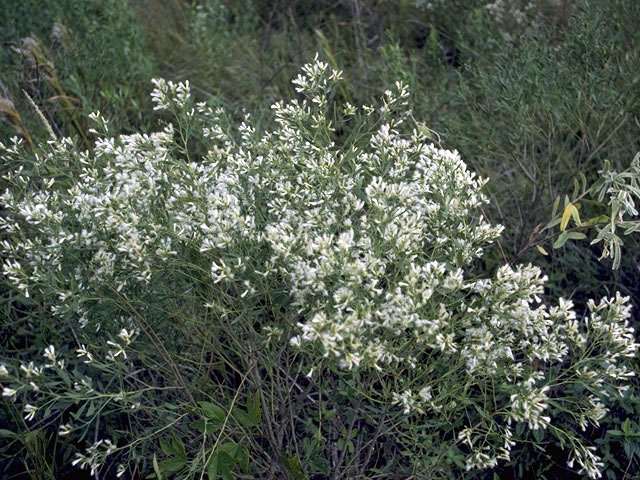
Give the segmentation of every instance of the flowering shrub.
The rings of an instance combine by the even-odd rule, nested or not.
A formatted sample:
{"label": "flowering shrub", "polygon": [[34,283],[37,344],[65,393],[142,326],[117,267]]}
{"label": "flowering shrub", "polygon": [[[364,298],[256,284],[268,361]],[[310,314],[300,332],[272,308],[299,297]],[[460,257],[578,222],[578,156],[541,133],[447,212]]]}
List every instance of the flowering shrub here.
{"label": "flowering shrub", "polygon": [[79,153],[69,139],[52,141],[48,153],[30,160],[17,143],[2,147],[11,165],[3,198],[3,271],[26,306],[29,329],[47,321],[64,333],[37,358],[5,359],[0,370],[4,399],[21,406],[26,424],[53,425],[75,453],[74,464],[92,471],[134,472],[230,478],[231,471],[246,471],[254,478],[314,475],[430,474],[458,477],[460,470],[480,471],[510,459],[512,447],[531,433],[538,444],[553,438],[568,450],[567,464],[597,479],[602,462],[579,433],[605,417],[608,406],[629,389],[630,361],[636,350],[627,299],[619,295],[589,303],[587,318],[579,319],[570,300],[561,299],[550,307],[541,301],[546,278],[536,266],[504,266],[484,277],[476,262],[503,230],[486,222],[481,214],[484,180],[471,173],[457,153],[431,146],[407,109],[408,90],[400,82],[375,106],[341,105],[333,99],[340,74],[316,59],[293,83],[304,99],[273,105],[278,128],[259,135],[248,120],[235,132],[221,109],[194,102],[188,84],[154,80],[153,102],[173,120],[157,133],[110,136],[106,120],[96,114],[95,151]]}

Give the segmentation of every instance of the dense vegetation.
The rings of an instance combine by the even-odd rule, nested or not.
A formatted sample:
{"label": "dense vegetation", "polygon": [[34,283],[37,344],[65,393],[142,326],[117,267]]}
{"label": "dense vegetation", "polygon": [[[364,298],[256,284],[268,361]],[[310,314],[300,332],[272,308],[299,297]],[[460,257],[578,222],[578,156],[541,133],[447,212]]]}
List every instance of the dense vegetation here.
{"label": "dense vegetation", "polygon": [[0,347],[0,475],[7,478],[346,478],[636,478],[640,473],[640,391],[636,341],[640,305],[637,231],[640,183],[640,2],[629,0],[433,0],[374,1],[124,0],[0,1],[0,158],[0,248],[2,260]]}

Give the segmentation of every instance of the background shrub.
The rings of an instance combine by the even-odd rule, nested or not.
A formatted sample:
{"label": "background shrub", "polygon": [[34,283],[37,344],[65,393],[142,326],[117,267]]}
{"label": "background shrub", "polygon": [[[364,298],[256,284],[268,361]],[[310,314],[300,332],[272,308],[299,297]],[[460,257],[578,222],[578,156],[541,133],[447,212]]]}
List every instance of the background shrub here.
{"label": "background shrub", "polygon": [[[588,298],[624,293],[637,306],[637,245],[633,236],[625,236],[621,267],[614,271],[609,260],[600,261],[601,246],[571,240],[558,250],[551,247],[561,233],[558,225],[544,227],[563,213],[566,194],[572,201],[583,194],[582,173],[587,187],[596,182],[607,158],[616,172],[625,171],[638,150],[638,42],[637,24],[640,14],[636,2],[573,1],[555,2],[447,2],[287,2],[286,8],[276,2],[173,2],[11,2],[1,10],[3,30],[2,71],[0,138],[6,146],[16,133],[42,158],[61,158],[43,168],[22,153],[19,161],[32,177],[55,178],[58,185],[71,186],[82,163],[79,154],[53,153],[41,144],[50,137],[46,123],[57,137],[70,136],[79,150],[93,149],[100,136],[89,131],[88,113],[99,108],[109,120],[112,133],[148,132],[167,112],[155,111],[147,96],[151,77],[190,80],[193,97],[226,107],[223,125],[238,126],[250,111],[256,137],[275,128],[270,104],[298,96],[290,81],[318,50],[333,68],[344,68],[343,80],[332,94],[337,101],[380,108],[379,94],[400,79],[412,93],[407,100],[418,130],[444,147],[459,150],[470,169],[492,179],[485,191],[492,203],[483,207],[483,216],[506,226],[498,248],[492,248],[473,263],[477,274],[492,272],[503,264],[533,261],[541,265],[550,279],[542,295],[548,298],[571,297],[582,316]],[[50,345],[63,345],[70,333],[45,318],[42,306],[6,285],[3,306],[6,320],[2,326],[2,363],[22,359],[26,364]],[[636,436],[637,398],[635,389],[601,424],[581,434],[604,452],[608,478],[627,478],[637,471]],[[24,421],[25,414],[5,403],[2,428],[13,433],[3,445],[7,455],[26,450],[28,468],[36,475],[62,476],[71,462],[56,445],[53,426],[44,423],[35,428]],[[549,460],[561,456],[556,440],[544,439],[542,450],[516,447],[510,464],[502,464],[487,475],[563,477],[569,473]],[[371,125],[351,121],[337,126],[332,138],[339,147],[358,143]],[[204,158],[209,144],[192,135],[179,139],[175,158]],[[582,221],[608,213],[607,201],[587,196],[576,202]],[[147,384],[179,383],[174,369],[164,360],[153,360],[158,374]],[[305,472],[321,456],[313,452],[305,461],[297,454],[280,464]],[[145,429],[155,424],[167,412],[159,408],[157,416],[136,418]],[[178,334],[166,338],[168,352],[179,349]],[[113,312],[102,305],[90,318],[108,318]],[[572,222],[569,229],[595,238],[595,228],[580,229]],[[238,470],[244,460],[244,450],[231,452]],[[273,392],[299,388],[282,379]],[[181,448],[168,437],[163,456]],[[172,290],[153,292],[159,307]],[[119,342],[118,332],[129,325],[113,324],[112,341]],[[173,320],[158,325],[162,332],[175,332]],[[342,420],[335,420],[330,438],[338,438]],[[4,466],[14,472],[22,457],[16,456]],[[100,378],[119,378],[110,370],[90,375]],[[238,377],[225,398],[235,395],[242,379]],[[13,160],[3,162],[3,175],[16,165]],[[138,452],[148,460],[154,447]],[[341,396],[330,405],[346,406]],[[5,177],[3,189],[16,187]],[[550,255],[544,256],[534,247],[537,243]],[[247,391],[245,400],[244,407],[249,408],[251,393]],[[116,427],[124,431],[133,427],[124,423]],[[559,196],[559,211],[551,213]],[[319,446],[311,440],[309,453]],[[141,352],[158,346],[140,346]],[[235,366],[236,355],[226,363]],[[174,405],[171,395],[164,405]],[[574,179],[580,184],[575,194]]]}

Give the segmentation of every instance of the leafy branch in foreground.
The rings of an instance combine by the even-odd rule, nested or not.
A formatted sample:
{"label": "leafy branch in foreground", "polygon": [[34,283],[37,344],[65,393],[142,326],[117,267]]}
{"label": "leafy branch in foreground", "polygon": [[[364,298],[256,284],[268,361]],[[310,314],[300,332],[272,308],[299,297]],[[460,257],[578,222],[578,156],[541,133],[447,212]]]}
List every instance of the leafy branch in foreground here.
{"label": "leafy branch in foreground", "polygon": [[[613,258],[612,269],[618,269],[621,263],[623,242],[618,233],[623,228],[623,234],[627,235],[640,230],[640,220],[634,219],[638,214],[635,202],[640,199],[640,151],[634,158],[628,168],[621,172],[612,171],[608,160],[599,172],[599,178],[595,183],[587,188],[586,177],[582,174],[582,193],[579,181],[574,180],[574,189],[571,201],[566,195],[562,213],[558,213],[560,197],[556,198],[551,216],[552,220],[543,227],[541,223],[534,229],[526,245],[515,257],[514,262],[526,251],[534,246],[544,255],[548,254],[542,245],[555,238],[553,249],[562,248],[568,240],[582,240],[588,238],[584,232],[593,228],[597,234],[590,244],[604,243],[601,258]],[[582,203],[586,203],[588,194],[597,200],[592,202],[601,210],[607,207],[611,208],[608,214],[599,214],[583,222],[580,217],[579,209]],[[540,238],[545,232],[549,232],[558,225],[560,231]],[[575,223],[575,228],[567,229],[571,219]],[[609,201],[604,204],[605,196]]]}

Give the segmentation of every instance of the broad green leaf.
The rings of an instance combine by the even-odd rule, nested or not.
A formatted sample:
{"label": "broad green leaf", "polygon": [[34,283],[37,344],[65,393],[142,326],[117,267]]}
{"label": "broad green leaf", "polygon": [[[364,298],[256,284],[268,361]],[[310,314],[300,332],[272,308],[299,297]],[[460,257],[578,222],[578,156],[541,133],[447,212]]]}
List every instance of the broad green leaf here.
{"label": "broad green leaf", "polygon": [[185,447],[181,440],[178,439],[175,435],[172,435],[172,441],[171,441],[174,451],[179,455],[186,458],[186,452]]}
{"label": "broad green leaf", "polygon": [[209,479],[210,480],[217,480],[218,468],[218,456],[214,454],[209,463],[207,471]]}
{"label": "broad green leaf", "polygon": [[233,411],[233,415],[236,420],[242,425],[246,427],[253,427],[258,425],[258,422],[247,412],[239,408],[235,408]]}
{"label": "broad green leaf", "polygon": [[[235,458],[222,451],[217,450],[216,454],[218,461],[218,473],[222,478],[224,480],[233,480],[233,476],[231,475],[231,471],[237,462]],[[236,446],[234,443],[233,445],[235,448]]]}
{"label": "broad green leaf", "polygon": [[219,421],[211,421],[205,422],[205,420],[200,419],[190,423],[190,426],[196,430],[201,433],[205,433],[210,434],[220,430],[223,422]]}
{"label": "broad green leaf", "polygon": [[568,237],[569,232],[564,231],[557,239],[553,245],[553,249],[558,249],[562,247],[566,242],[568,240],[569,236]]}
{"label": "broad green leaf", "polygon": [[226,416],[225,411],[220,407],[210,402],[203,401],[199,402],[199,403],[202,408],[205,415],[208,419],[218,422],[222,423]]}
{"label": "broad green leaf", "polygon": [[297,456],[294,455],[289,458],[288,467],[289,471],[292,475],[295,480],[305,480],[306,476],[303,471]]}
{"label": "broad green leaf", "polygon": [[177,457],[172,457],[164,460],[159,464],[162,471],[175,472],[181,470],[186,464],[186,458],[179,456],[175,456]]}
{"label": "broad green leaf", "polygon": [[244,472],[247,473],[249,466],[249,452],[247,447],[243,445],[240,445],[238,450],[236,454],[236,459]]}
{"label": "broad green leaf", "polygon": [[159,439],[160,446],[163,453],[168,456],[172,456],[175,452],[176,453],[170,443],[165,440],[161,438],[162,439]]}

